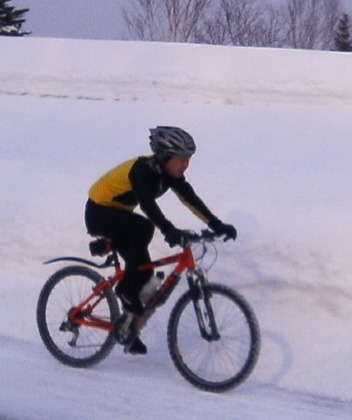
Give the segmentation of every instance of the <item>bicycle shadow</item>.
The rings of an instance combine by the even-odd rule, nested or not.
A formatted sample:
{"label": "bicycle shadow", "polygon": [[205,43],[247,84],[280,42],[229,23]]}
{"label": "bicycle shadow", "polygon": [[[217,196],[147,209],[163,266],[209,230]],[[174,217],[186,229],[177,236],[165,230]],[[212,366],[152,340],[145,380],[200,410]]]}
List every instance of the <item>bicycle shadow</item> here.
{"label": "bicycle shadow", "polygon": [[261,330],[262,341],[262,345],[257,366],[255,367],[254,376],[259,382],[272,385],[279,385],[289,374],[293,364],[294,356],[292,348],[284,336],[277,332],[268,330]]}

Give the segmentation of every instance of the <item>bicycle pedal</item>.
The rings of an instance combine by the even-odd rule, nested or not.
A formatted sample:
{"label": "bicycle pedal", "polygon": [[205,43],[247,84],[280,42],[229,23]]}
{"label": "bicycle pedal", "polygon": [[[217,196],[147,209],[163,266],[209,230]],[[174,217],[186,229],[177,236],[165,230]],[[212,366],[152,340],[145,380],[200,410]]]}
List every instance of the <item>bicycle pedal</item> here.
{"label": "bicycle pedal", "polygon": [[124,344],[123,352],[126,354],[130,352],[130,349],[133,343],[133,339],[131,342],[127,343]]}
{"label": "bicycle pedal", "polygon": [[123,315],[116,320],[114,326],[113,333],[118,343],[125,345],[126,344],[130,341],[130,338],[133,333],[133,329],[132,331],[131,326],[133,319],[133,314],[128,314],[124,313]]}
{"label": "bicycle pedal", "polygon": [[132,337],[130,343],[124,347],[124,353],[127,353],[133,355],[143,355],[147,354],[147,347],[141,340],[137,334],[136,336]]}

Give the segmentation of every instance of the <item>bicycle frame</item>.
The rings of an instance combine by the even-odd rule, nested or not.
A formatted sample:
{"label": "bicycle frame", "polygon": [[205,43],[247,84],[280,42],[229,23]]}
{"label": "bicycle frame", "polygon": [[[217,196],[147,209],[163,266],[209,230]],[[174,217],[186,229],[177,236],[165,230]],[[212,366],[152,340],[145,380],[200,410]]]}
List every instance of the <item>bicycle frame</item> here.
{"label": "bicycle frame", "polygon": [[[117,256],[116,251],[113,251],[113,255],[111,260],[115,269],[114,275],[106,278],[94,288],[93,292],[83,301],[78,305],[71,309],[68,316],[71,324],[77,326],[83,326],[100,329],[113,332],[114,326],[112,323],[99,318],[92,315],[93,310],[103,298],[103,294],[107,287],[113,287],[123,279],[124,271],[120,266]],[[155,268],[170,265],[177,262],[176,266],[173,270],[162,283],[160,288],[152,297],[148,303],[145,313],[140,319],[147,320],[157,305],[165,303],[178,283],[182,274],[186,270],[191,270],[195,268],[195,262],[191,246],[187,245],[182,252],[166,257],[162,258],[140,266],[139,271],[149,271]],[[88,260],[72,257],[63,257],[57,259],[48,261],[47,263],[62,261],[75,261],[99,268],[105,265],[100,266]]]}

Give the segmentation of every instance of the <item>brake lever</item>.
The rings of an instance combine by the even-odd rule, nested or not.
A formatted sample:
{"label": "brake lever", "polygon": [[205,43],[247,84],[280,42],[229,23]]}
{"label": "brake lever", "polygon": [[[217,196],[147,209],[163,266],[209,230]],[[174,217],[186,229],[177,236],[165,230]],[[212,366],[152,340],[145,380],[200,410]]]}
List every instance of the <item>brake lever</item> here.
{"label": "brake lever", "polygon": [[196,233],[193,231],[188,230],[184,230],[183,233],[184,234],[183,238],[183,242],[181,245],[182,248],[184,248],[190,245],[195,242],[199,242],[200,236]]}

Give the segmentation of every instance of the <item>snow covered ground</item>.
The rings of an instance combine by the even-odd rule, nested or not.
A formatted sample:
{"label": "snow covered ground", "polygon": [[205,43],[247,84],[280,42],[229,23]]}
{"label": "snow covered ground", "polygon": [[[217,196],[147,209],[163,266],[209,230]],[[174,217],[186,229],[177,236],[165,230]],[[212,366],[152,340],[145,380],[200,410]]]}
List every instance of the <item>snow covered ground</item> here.
{"label": "snow covered ground", "polygon": [[[261,420],[351,418],[352,406],[351,322],[352,316],[352,264],[349,251],[352,247],[351,121],[352,85],[349,75],[352,55],[337,53],[123,42],[26,39],[0,39],[0,113],[2,117],[0,143],[1,204],[0,269],[0,419],[49,419],[166,418],[212,418]],[[61,365],[49,355],[40,341],[35,322],[36,299],[45,280],[57,268],[41,264],[48,258],[64,255],[88,256],[88,239],[83,224],[83,209],[88,188],[97,177],[123,159],[148,152],[148,128],[158,124],[178,125],[192,132],[199,148],[186,175],[198,192],[219,217],[234,224],[239,230],[238,242],[220,245],[218,261],[212,271],[213,279],[235,287],[248,299],[257,314],[262,332],[262,349],[257,367],[244,385],[225,394],[215,395],[198,391],[185,382],[173,368],[166,346],[166,323],[173,302],[166,304],[149,323],[143,335],[150,352],[144,357],[126,356],[118,345],[104,362],[88,370],[75,370]],[[179,227],[198,229],[202,227],[200,222],[180,207],[171,193],[159,200],[165,212]],[[151,248],[154,256],[170,252],[157,234]]]}

